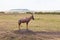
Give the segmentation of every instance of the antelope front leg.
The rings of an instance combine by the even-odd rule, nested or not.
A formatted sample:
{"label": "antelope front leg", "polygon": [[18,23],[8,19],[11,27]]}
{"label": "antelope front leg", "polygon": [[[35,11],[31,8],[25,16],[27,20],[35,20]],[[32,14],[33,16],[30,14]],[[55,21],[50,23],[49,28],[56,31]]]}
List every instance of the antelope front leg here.
{"label": "antelope front leg", "polygon": [[18,27],[20,31],[20,25],[22,24],[18,24]]}

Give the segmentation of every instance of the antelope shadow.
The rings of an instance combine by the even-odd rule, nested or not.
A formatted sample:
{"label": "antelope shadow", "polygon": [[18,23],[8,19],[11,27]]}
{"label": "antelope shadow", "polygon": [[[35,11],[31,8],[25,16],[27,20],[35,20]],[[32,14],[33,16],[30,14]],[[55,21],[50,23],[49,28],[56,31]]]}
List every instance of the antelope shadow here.
{"label": "antelope shadow", "polygon": [[52,32],[43,31],[35,31],[23,29],[20,30],[14,30],[13,33],[18,34],[35,34],[33,35],[40,34],[44,35],[42,34],[47,35],[60,35],[60,32],[55,31],[57,32],[53,31],[55,32],[51,31]]}

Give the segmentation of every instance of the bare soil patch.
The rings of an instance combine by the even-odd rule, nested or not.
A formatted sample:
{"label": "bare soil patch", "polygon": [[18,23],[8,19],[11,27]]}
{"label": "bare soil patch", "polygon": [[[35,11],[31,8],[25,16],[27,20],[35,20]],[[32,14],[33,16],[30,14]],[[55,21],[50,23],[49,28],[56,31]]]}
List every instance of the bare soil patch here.
{"label": "bare soil patch", "polygon": [[0,31],[0,39],[3,40],[60,40],[60,32],[52,32],[40,31],[36,31],[21,29],[23,30],[16,30],[8,32],[7,30],[7,32],[3,31]]}

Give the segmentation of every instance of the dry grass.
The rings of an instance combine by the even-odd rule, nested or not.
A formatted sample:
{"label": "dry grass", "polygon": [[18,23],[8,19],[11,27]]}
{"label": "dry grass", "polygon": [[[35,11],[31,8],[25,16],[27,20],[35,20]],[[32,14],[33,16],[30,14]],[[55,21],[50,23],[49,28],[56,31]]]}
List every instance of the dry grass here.
{"label": "dry grass", "polygon": [[[43,15],[39,14],[38,16],[38,14],[34,14],[35,20],[31,20],[29,24],[29,30],[30,32],[25,32],[26,26],[25,24],[21,24],[21,29],[22,33],[18,31],[18,23],[17,25],[18,20],[25,17],[29,17],[31,15],[29,14],[20,14],[18,15],[0,15],[0,40],[59,40],[60,38],[60,15],[51,15],[53,14],[47,15]],[[30,31],[30,30],[31,30],[32,31]]]}

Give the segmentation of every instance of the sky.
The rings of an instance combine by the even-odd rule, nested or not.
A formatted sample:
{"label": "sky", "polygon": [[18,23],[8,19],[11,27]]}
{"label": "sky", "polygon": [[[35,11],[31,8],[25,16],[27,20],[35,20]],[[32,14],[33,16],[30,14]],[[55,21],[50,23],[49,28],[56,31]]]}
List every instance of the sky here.
{"label": "sky", "polygon": [[48,10],[46,11],[51,10],[60,10],[60,0],[0,0],[0,9],[1,11],[13,9],[27,9],[32,10],[39,11]]}

